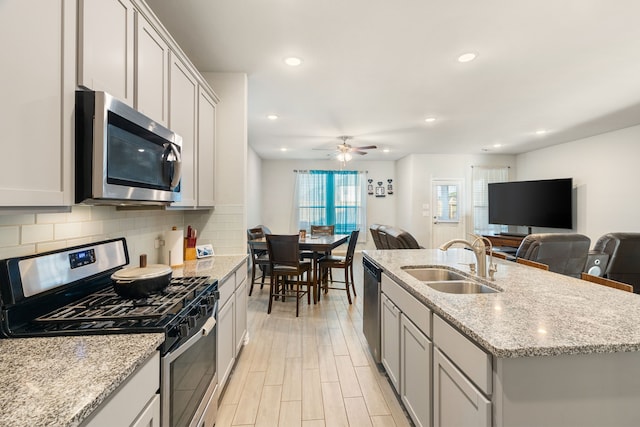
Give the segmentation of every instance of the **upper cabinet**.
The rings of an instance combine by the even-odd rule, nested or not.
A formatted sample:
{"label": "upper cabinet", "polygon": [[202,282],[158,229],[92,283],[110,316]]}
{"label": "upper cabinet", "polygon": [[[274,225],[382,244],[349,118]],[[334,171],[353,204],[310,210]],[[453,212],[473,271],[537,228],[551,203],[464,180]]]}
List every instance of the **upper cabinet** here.
{"label": "upper cabinet", "polygon": [[67,206],[71,204],[73,194],[72,183],[71,142],[74,119],[73,111],[76,71],[75,45],[76,41],[76,0],[35,0],[27,2],[17,0],[0,2],[0,37],[2,41],[3,72],[0,81],[0,91],[3,100],[0,104],[0,128],[2,132],[2,156],[4,161],[0,171],[0,207],[20,207]]}
{"label": "upper cabinet", "polygon": [[215,204],[215,188],[214,184],[215,170],[216,142],[216,108],[217,100],[206,92],[201,85],[199,91],[198,114],[198,203],[199,207],[213,207]]}
{"label": "upper cabinet", "polygon": [[80,0],[78,48],[79,55],[78,70],[78,85],[89,89],[105,91],[123,100],[147,116],[172,130],[182,137],[182,178],[181,183],[182,201],[171,205],[176,208],[210,208],[214,206],[215,125],[217,97],[145,3],[141,0]]}
{"label": "upper cabinet", "polygon": [[134,107],[134,39],[135,17],[136,13],[133,4],[128,0],[80,0],[78,26],[79,30],[78,43],[78,85],[98,91],[104,91]]}
{"label": "upper cabinet", "polygon": [[196,148],[197,118],[198,84],[193,74],[177,56],[171,55],[170,78],[169,127],[182,137],[182,169],[181,190],[182,198],[181,202],[175,203],[172,206],[196,206],[197,167]]}
{"label": "upper cabinet", "polygon": [[168,44],[145,17],[138,13],[136,20],[136,49],[135,62],[136,66],[135,103],[135,108],[142,113],[163,125],[168,126],[169,72],[170,49]]}

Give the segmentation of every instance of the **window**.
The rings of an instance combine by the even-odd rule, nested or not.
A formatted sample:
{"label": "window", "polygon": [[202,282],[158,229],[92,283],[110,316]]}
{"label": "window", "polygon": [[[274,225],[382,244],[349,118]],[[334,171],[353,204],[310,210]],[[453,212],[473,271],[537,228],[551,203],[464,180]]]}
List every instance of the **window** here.
{"label": "window", "polygon": [[508,231],[508,226],[491,224],[488,223],[488,184],[496,182],[504,182],[508,181],[508,167],[493,167],[473,166],[472,177],[473,192],[472,197],[473,211],[474,233],[479,235],[486,234],[493,234]]}
{"label": "window", "polygon": [[296,181],[296,220],[299,229],[309,230],[311,225],[335,225],[335,234],[347,234],[356,229],[366,229],[365,184],[364,173],[355,171],[336,171],[312,170],[310,171],[298,171]]}
{"label": "window", "polygon": [[458,186],[454,184],[438,184],[436,187],[436,207],[435,217],[438,222],[459,222],[458,199]]}

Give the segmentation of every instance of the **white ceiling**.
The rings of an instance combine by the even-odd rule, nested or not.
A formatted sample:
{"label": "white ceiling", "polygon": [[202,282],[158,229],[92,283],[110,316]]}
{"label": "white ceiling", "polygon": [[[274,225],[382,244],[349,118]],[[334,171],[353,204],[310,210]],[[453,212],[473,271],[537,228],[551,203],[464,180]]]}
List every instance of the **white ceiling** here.
{"label": "white ceiling", "polygon": [[[399,0],[146,0],[200,71],[245,72],[248,77],[248,121],[249,143],[263,159],[322,159],[331,152],[313,149],[335,147],[340,135],[354,135],[353,146],[376,144],[379,148],[365,157],[370,160],[397,159],[411,153],[519,153],[640,123],[640,0]],[[475,61],[460,64],[456,57],[470,50],[479,54]],[[304,62],[295,68],[283,64],[284,57],[299,56]],[[428,116],[438,117],[432,124],[423,121]],[[278,114],[279,120],[267,120],[268,114]],[[535,135],[538,129],[549,130],[546,135]]]}

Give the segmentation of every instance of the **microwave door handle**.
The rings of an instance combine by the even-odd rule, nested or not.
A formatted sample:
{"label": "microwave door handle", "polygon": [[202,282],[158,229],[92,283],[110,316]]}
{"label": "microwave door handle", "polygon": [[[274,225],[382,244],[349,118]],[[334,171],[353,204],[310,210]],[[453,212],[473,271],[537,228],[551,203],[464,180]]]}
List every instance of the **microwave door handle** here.
{"label": "microwave door handle", "polygon": [[171,177],[170,189],[173,190],[179,185],[181,177],[181,171],[182,165],[181,156],[180,152],[175,144],[169,144],[171,152],[175,159],[173,162],[174,169],[172,179]]}

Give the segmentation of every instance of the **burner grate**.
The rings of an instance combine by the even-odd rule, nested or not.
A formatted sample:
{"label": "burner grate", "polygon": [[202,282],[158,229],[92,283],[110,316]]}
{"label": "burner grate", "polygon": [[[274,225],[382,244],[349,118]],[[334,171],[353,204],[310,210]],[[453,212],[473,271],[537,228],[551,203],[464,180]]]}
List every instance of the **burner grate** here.
{"label": "burner grate", "polygon": [[209,277],[182,277],[171,279],[170,285],[162,292],[143,299],[127,299],[116,294],[112,287],[91,294],[73,303],[64,306],[45,315],[38,317],[34,321],[40,323],[66,323],[89,322],[99,322],[122,321],[141,321],[160,318],[178,313],[188,302],[197,296],[199,289],[208,282]]}

